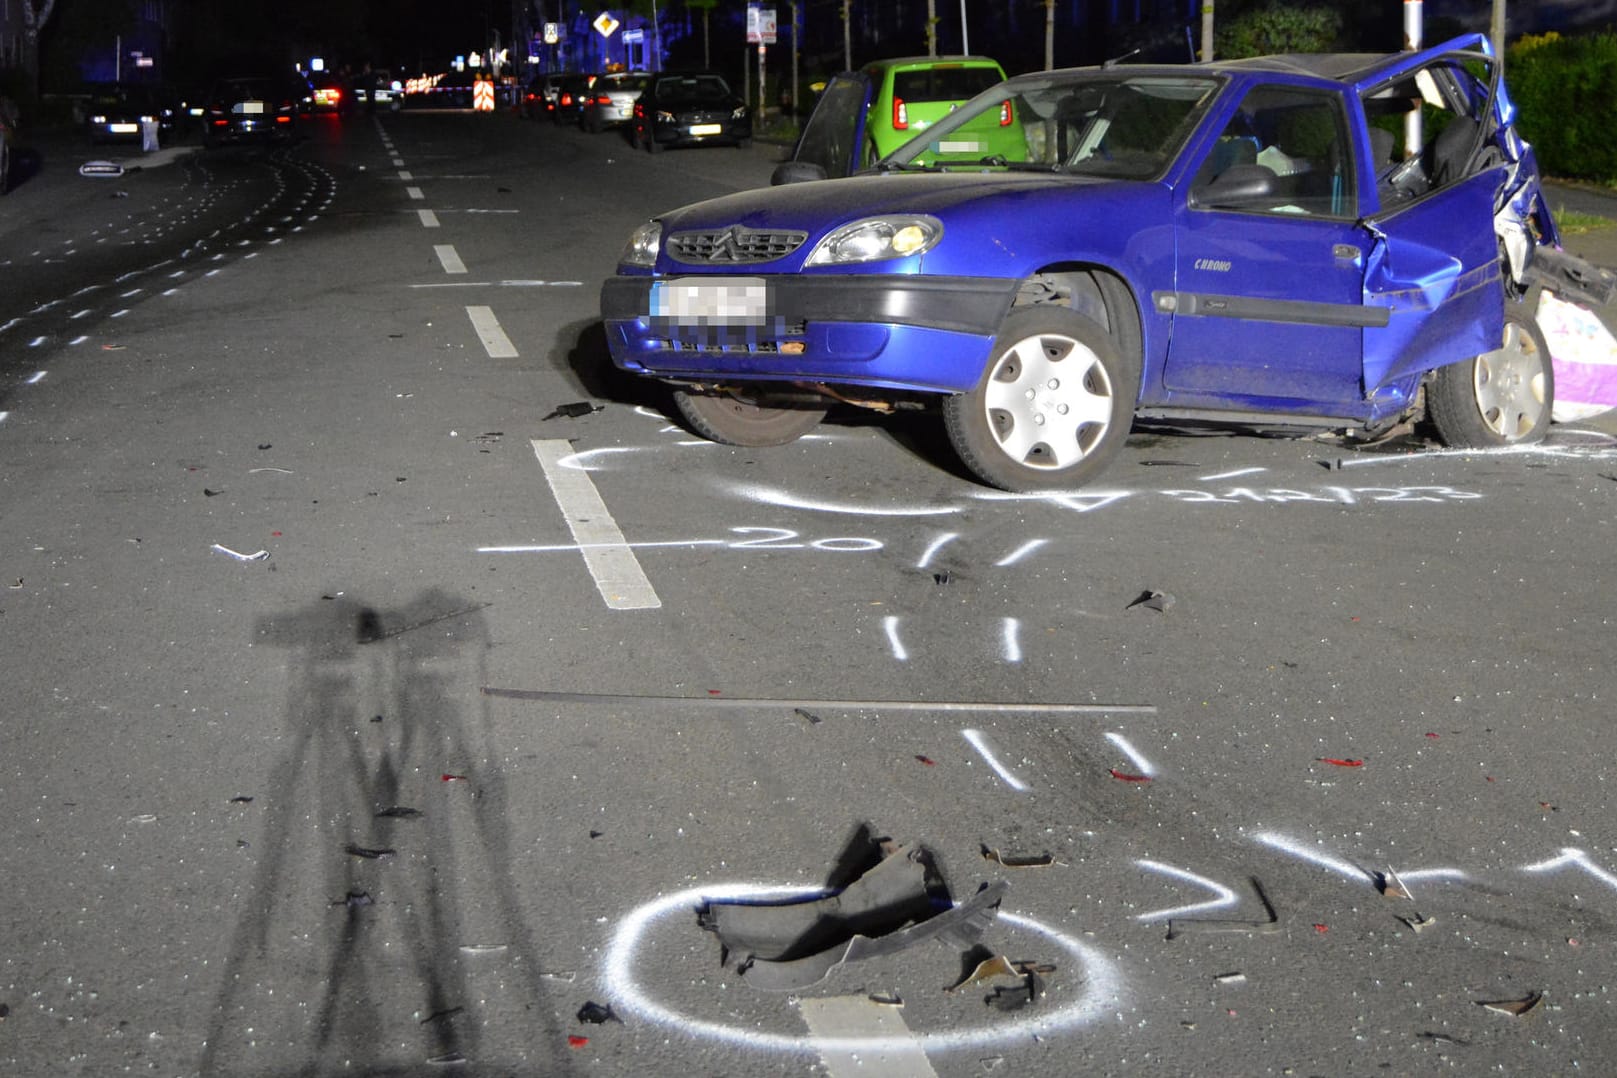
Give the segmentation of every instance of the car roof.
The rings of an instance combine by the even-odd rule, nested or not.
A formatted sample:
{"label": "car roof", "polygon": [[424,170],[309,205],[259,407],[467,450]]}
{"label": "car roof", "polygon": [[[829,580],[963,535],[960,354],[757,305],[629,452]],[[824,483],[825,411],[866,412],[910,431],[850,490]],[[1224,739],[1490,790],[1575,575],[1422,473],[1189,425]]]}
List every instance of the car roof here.
{"label": "car roof", "polygon": [[968,66],[1000,68],[999,62],[989,57],[972,55],[954,55],[950,56],[915,56],[875,60],[864,65],[864,70],[870,70],[905,67]]}

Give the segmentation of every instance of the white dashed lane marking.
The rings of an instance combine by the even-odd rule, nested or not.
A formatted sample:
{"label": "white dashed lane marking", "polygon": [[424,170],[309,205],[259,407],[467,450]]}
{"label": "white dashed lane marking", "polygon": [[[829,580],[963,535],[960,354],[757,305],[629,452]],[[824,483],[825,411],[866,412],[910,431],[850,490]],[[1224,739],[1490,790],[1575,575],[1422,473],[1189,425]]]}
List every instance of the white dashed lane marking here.
{"label": "white dashed lane marking", "polygon": [[434,245],[434,251],[443,269],[446,274],[467,274],[467,268],[453,245]]}
{"label": "white dashed lane marking", "polygon": [[428,228],[435,228],[440,227],[440,223],[434,211],[427,209],[422,209],[417,211],[422,226]]}
{"label": "white dashed lane marking", "polygon": [[587,472],[580,468],[566,466],[563,461],[577,452],[569,441],[557,439],[548,440],[532,439],[531,443],[556,501],[575,541],[579,545],[587,568],[600,594],[609,608],[616,610],[654,609],[662,607],[661,602]]}
{"label": "white dashed lane marking", "polygon": [[425,196],[422,188],[415,186],[406,186],[406,193],[411,200],[423,200]]}
{"label": "white dashed lane marking", "polygon": [[490,358],[517,358],[519,353],[501,327],[491,308],[486,306],[468,306],[466,309],[473,326]]}

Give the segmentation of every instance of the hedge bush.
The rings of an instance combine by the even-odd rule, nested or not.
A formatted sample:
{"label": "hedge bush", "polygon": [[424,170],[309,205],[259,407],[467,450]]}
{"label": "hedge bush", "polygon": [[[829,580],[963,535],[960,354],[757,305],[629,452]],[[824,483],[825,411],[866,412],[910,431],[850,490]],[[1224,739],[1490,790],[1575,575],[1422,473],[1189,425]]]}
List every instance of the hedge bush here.
{"label": "hedge bush", "polygon": [[1550,176],[1606,182],[1617,180],[1617,139],[1612,128],[1617,117],[1617,33],[1607,31],[1594,34],[1564,37],[1556,33],[1524,36],[1506,48],[1505,76],[1509,91],[1519,109],[1518,131],[1533,145],[1542,171]]}

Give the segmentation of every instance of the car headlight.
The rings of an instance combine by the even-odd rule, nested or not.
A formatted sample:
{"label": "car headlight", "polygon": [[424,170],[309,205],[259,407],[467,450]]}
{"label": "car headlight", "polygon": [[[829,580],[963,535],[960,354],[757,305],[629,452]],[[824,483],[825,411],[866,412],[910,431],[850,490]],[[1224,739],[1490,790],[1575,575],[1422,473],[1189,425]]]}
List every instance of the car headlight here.
{"label": "car headlight", "polygon": [[107,117],[103,115],[95,115],[90,118],[92,124],[101,125],[107,123]]}
{"label": "car headlight", "polygon": [[636,228],[619,258],[620,264],[644,267],[648,268],[654,265],[660,243],[661,225],[658,221],[651,221]]}
{"label": "car headlight", "polygon": [[916,216],[888,216],[865,219],[842,226],[821,240],[807,260],[806,265],[832,265],[886,260],[922,254],[933,248],[942,237],[943,229],[942,223],[932,217]]}

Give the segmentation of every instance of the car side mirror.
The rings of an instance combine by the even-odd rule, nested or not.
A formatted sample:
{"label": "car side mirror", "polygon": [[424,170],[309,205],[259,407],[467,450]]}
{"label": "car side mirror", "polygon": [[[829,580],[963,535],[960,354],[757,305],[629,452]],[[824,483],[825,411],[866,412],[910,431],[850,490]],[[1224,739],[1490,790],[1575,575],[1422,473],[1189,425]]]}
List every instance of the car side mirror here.
{"label": "car side mirror", "polygon": [[1212,181],[1192,191],[1193,200],[1199,206],[1242,206],[1273,198],[1276,187],[1277,174],[1267,166],[1256,164],[1238,164],[1227,169]]}
{"label": "car side mirror", "polygon": [[771,175],[771,185],[780,185],[793,183],[827,179],[827,173],[824,167],[816,163],[805,161],[792,160],[780,163]]}

